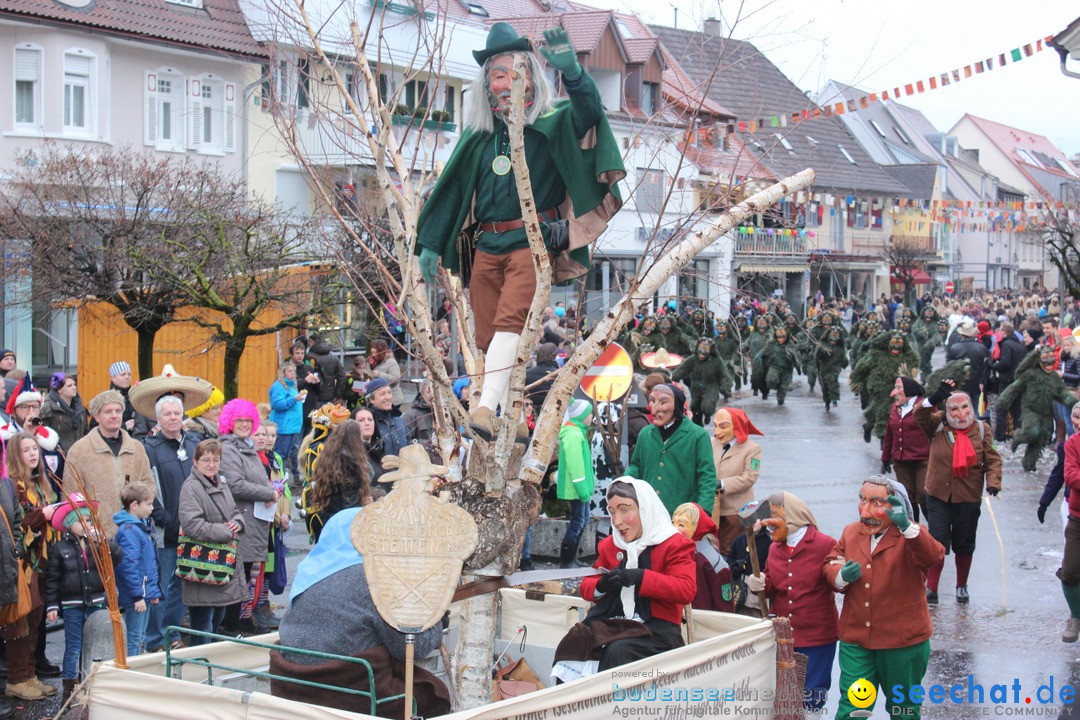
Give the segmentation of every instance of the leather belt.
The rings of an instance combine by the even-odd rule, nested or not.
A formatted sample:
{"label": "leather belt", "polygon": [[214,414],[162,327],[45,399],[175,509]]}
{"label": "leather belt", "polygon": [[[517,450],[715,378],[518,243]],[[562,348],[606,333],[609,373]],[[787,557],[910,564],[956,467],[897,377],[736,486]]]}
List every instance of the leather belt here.
{"label": "leather belt", "polygon": [[[524,228],[524,221],[520,218],[515,220],[487,223],[478,223],[478,229],[483,232],[496,233],[504,233],[519,229]],[[538,213],[539,220],[544,221],[552,221],[558,219],[558,209],[552,208]]]}

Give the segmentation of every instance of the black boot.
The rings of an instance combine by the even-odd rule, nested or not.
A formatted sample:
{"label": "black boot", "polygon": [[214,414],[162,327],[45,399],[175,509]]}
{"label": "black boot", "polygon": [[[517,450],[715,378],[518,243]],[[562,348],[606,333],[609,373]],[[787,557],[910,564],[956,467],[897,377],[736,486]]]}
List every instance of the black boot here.
{"label": "black boot", "polygon": [[72,678],[66,678],[62,680],[63,693],[62,691],[61,705],[67,702],[71,696],[77,683],[76,679]]}
{"label": "black boot", "polygon": [[12,704],[4,697],[0,696],[0,718],[8,718],[14,716],[15,710]]}
{"label": "black boot", "polygon": [[576,559],[578,548],[578,543],[571,543],[565,540],[561,543],[560,554],[560,568],[565,569],[575,569],[584,566],[580,563]]}

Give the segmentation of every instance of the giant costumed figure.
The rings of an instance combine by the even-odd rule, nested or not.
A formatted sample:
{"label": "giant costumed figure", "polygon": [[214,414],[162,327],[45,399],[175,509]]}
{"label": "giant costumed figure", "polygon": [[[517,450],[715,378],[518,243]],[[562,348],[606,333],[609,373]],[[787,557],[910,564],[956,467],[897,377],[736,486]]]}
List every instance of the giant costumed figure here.
{"label": "giant costumed figure", "polygon": [[730,397],[733,376],[729,365],[716,351],[713,341],[708,338],[700,338],[694,353],[673,372],[672,377],[674,381],[686,380],[692,395],[691,403],[692,421],[703,426],[710,419],[715,411],[720,395],[727,401]]}
{"label": "giant costumed figure", "polygon": [[1054,348],[1042,345],[1037,351],[1029,352],[1018,366],[1014,381],[999,395],[998,402],[1008,408],[1017,397],[1022,397],[1021,427],[1014,430],[1011,448],[1014,452],[1021,443],[1027,445],[1022,464],[1026,471],[1034,471],[1043,448],[1049,443],[1055,427],[1054,404],[1059,402],[1071,408],[1078,400],[1066,387],[1063,380],[1054,369],[1056,358]]}
{"label": "giant costumed figure", "polygon": [[886,430],[889,411],[892,405],[891,391],[895,388],[896,378],[901,375],[907,375],[917,367],[918,357],[900,333],[888,333],[871,339],[850,376],[850,383],[853,390],[857,390],[865,403],[864,416],[864,440],[869,443],[872,435],[883,438]]}
{"label": "giant costumed figure", "polygon": [[504,119],[509,112],[515,55],[523,53],[527,66],[525,81],[525,153],[544,242],[552,256],[552,282],[564,282],[585,274],[590,266],[588,246],[604,231],[607,222],[622,205],[616,183],[625,176],[620,150],[609,127],[596,83],[581,67],[565,30],[557,28],[544,31],[545,46],[539,51],[554,70],[560,72],[569,100],[558,100],[528,37],[523,39],[508,23],[495,23],[490,29],[484,49],[472,52],[482,70],[466,96],[464,132],[418,219],[416,250],[424,280],[433,287],[439,259],[449,272],[460,275],[470,291],[478,348],[485,353],[485,368],[479,406],[473,409],[469,426],[486,440],[494,436],[497,407],[506,407],[510,375],[516,359],[518,345],[537,286],[537,272],[529,246],[510,156],[510,134]]}

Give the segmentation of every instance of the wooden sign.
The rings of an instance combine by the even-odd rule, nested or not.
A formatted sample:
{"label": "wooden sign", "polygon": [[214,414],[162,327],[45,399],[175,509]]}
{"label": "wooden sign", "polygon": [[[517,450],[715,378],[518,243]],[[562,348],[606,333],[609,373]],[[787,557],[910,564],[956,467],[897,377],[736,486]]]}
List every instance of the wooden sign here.
{"label": "wooden sign", "polygon": [[385,456],[382,465],[395,471],[381,476],[380,481],[395,483],[391,492],[358,514],[351,529],[352,543],[363,556],[365,574],[376,609],[386,622],[402,632],[417,633],[436,625],[449,607],[460,579],[463,563],[474,551],[478,541],[477,527],[471,515],[460,507],[450,504],[448,492],[433,497],[433,476],[446,475],[448,468],[431,464],[423,447],[414,443],[403,449],[400,456]]}

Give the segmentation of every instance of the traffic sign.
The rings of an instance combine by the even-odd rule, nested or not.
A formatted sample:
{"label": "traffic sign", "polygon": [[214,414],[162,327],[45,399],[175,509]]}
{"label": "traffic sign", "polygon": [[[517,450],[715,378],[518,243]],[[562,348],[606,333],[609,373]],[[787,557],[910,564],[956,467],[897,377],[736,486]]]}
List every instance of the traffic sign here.
{"label": "traffic sign", "polygon": [[947,294],[951,294],[954,292],[955,288],[954,282],[950,280],[945,283],[944,290]]}
{"label": "traffic sign", "polygon": [[628,352],[616,343],[611,343],[589,369],[581,382],[581,391],[597,402],[615,401],[621,399],[629,390],[632,384],[633,374],[632,360]]}

